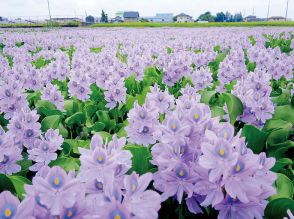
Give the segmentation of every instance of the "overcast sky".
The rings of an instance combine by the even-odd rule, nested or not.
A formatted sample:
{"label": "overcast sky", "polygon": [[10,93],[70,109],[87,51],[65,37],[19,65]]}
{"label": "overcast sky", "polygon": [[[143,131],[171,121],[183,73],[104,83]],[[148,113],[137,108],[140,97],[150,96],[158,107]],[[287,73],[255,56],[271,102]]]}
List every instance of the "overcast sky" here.
{"label": "overcast sky", "polygon": [[[100,16],[102,8],[112,17],[116,14],[114,13],[118,11],[134,10],[139,11],[141,17],[144,16],[151,16],[159,12],[163,13],[168,12],[175,14],[175,15],[182,12],[192,15],[193,17],[197,17],[202,13],[206,11],[210,11],[215,14],[216,12],[223,11],[230,11],[231,13],[240,12],[245,16],[250,15],[254,12],[259,17],[267,17],[268,0],[49,0],[53,17],[60,16],[85,16],[86,13],[96,16]],[[29,16],[33,17],[38,16],[43,17],[48,16],[47,0],[0,0],[0,16],[8,17]],[[287,0],[270,0],[271,3],[269,16],[285,16],[286,6]],[[289,5],[288,16],[294,20],[294,0],[289,0]]]}

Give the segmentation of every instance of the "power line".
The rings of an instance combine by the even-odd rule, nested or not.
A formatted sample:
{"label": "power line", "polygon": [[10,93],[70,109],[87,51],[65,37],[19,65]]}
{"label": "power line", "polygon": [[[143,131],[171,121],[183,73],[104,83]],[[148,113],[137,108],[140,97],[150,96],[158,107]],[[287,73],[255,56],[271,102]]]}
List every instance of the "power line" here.
{"label": "power line", "polygon": [[287,21],[288,10],[289,0],[287,0],[286,13],[285,17],[285,21]]}
{"label": "power line", "polygon": [[269,0],[268,4],[267,17],[267,21],[269,19],[270,5],[270,0]]}
{"label": "power line", "polygon": [[52,25],[51,15],[50,8],[49,0],[47,0],[48,8],[49,16],[50,24]]}

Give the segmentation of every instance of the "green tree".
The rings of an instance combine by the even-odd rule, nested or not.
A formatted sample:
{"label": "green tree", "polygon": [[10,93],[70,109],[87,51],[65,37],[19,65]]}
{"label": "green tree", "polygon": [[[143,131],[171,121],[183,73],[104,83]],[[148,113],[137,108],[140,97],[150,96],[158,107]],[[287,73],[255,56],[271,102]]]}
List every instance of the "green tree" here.
{"label": "green tree", "polygon": [[215,17],[210,13],[212,12],[207,11],[209,12],[205,12],[205,13],[200,15],[199,18],[200,21],[204,21],[213,22],[215,21]]}
{"label": "green tree", "polygon": [[218,22],[224,22],[226,19],[226,15],[222,12],[220,12],[216,14],[215,21]]}
{"label": "green tree", "polygon": [[108,17],[106,13],[105,14],[104,10],[102,10],[101,15],[101,22],[103,23],[107,23],[108,21]]}
{"label": "green tree", "polygon": [[241,13],[236,13],[234,16],[234,21],[237,22],[242,22],[243,21],[243,17]]}

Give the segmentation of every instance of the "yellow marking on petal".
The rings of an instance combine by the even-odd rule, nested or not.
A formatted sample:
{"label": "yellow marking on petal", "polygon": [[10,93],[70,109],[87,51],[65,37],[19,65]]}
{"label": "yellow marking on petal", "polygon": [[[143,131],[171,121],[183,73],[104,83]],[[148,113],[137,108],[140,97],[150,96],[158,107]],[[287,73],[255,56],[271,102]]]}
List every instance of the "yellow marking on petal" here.
{"label": "yellow marking on petal", "polygon": [[224,139],[227,139],[228,137],[228,133],[226,132],[224,132]]}
{"label": "yellow marking on petal", "polygon": [[5,217],[7,217],[7,218],[11,216],[12,213],[10,209],[8,208],[6,208],[5,211]]}
{"label": "yellow marking on petal", "polygon": [[115,215],[114,219],[121,219],[120,215],[116,214],[118,215]]}
{"label": "yellow marking on petal", "polygon": [[70,209],[67,214],[67,215],[69,218],[72,217],[73,213]]}
{"label": "yellow marking on petal", "polygon": [[100,161],[100,163],[103,159],[103,157],[102,156],[98,156],[98,161]]}
{"label": "yellow marking on petal", "polygon": [[173,124],[172,127],[173,131],[174,130],[177,128],[176,124]]}
{"label": "yellow marking on petal", "polygon": [[225,150],[224,149],[220,149],[219,153],[221,156],[225,155]]}
{"label": "yellow marking on petal", "polygon": [[98,187],[99,189],[103,189],[103,185],[100,183],[99,182]]}
{"label": "yellow marking on petal", "polygon": [[197,112],[194,116],[194,117],[197,121],[199,118],[199,114]]}
{"label": "yellow marking on petal", "polygon": [[179,174],[181,177],[184,176],[184,171],[182,170],[180,170]]}
{"label": "yellow marking on petal", "polygon": [[241,166],[239,165],[237,165],[235,169],[238,173],[241,169]]}
{"label": "yellow marking on petal", "polygon": [[141,111],[140,116],[141,118],[145,118],[145,114],[142,112]]}
{"label": "yellow marking on petal", "polygon": [[56,177],[54,181],[54,183],[55,185],[59,185],[59,179]]}

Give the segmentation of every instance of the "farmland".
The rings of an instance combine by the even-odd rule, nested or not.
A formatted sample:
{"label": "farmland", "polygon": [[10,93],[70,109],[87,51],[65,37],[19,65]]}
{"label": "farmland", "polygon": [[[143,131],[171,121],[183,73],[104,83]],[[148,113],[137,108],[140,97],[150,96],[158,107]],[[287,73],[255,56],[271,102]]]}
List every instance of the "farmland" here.
{"label": "farmland", "polygon": [[[19,29],[0,29],[0,218],[49,218],[154,219],[189,218],[216,219],[266,219],[290,217],[294,212],[294,173],[293,169],[294,135],[294,32],[293,23],[287,22],[275,27],[262,27],[272,23],[221,23],[222,28],[215,24],[166,24],[162,27],[156,23],[132,23],[116,24],[119,28],[97,24],[101,28]],[[155,28],[127,28],[123,27],[159,27]]]}

